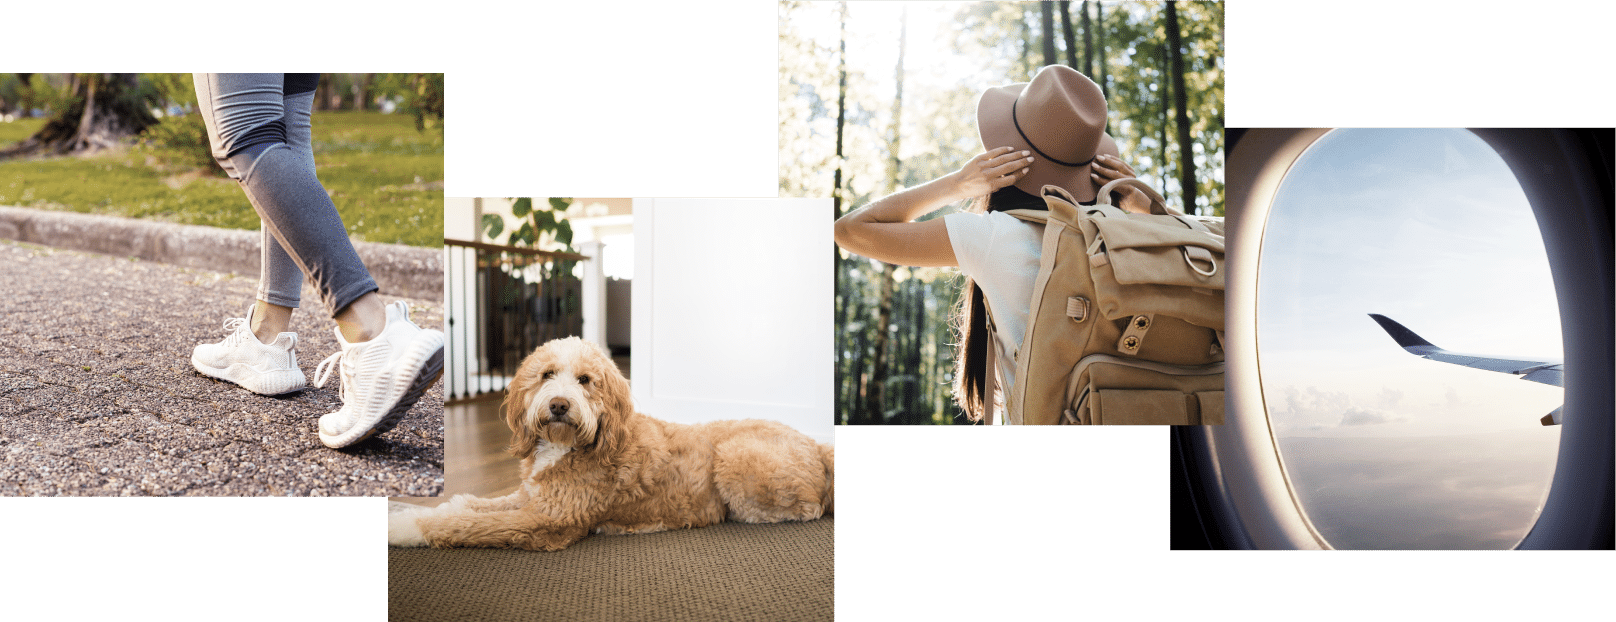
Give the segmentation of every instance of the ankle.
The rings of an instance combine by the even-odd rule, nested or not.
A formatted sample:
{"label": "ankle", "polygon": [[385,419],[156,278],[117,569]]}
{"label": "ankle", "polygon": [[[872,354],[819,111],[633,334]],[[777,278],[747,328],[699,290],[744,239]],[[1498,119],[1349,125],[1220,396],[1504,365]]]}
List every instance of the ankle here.
{"label": "ankle", "polygon": [[253,329],[253,332],[258,341],[264,344],[271,344],[277,339],[279,334],[284,331],[265,329]]}
{"label": "ankle", "polygon": [[354,301],[334,318],[338,325],[338,331],[347,343],[359,343],[369,341],[377,337],[385,330],[387,323],[386,307],[375,293],[369,293]]}
{"label": "ankle", "polygon": [[278,337],[280,333],[288,331],[292,308],[273,304],[260,300],[255,303],[249,328],[260,342],[267,344],[273,343]]}
{"label": "ankle", "polygon": [[352,344],[367,342],[379,336],[381,331],[377,330],[368,330],[361,325],[347,325],[339,324],[338,329],[339,332],[347,343]]}

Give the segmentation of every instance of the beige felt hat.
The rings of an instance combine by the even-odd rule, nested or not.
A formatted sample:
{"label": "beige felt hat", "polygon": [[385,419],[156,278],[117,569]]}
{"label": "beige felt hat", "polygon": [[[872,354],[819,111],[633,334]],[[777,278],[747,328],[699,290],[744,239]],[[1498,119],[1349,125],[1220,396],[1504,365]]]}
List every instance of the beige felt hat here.
{"label": "beige felt hat", "polygon": [[1093,200],[1097,190],[1090,177],[1090,164],[1097,153],[1103,153],[1102,144],[1110,145],[1110,154],[1115,154],[1115,143],[1104,133],[1107,111],[1104,97],[1098,85],[1077,71],[1065,66],[1051,65],[1041,69],[1029,83],[1019,83],[987,89],[980,97],[977,112],[979,133],[985,150],[1006,146],[1032,152],[1034,160],[1027,175],[1014,184],[1034,196],[1040,196],[1043,185],[1052,184],[1065,189],[1080,201]]}

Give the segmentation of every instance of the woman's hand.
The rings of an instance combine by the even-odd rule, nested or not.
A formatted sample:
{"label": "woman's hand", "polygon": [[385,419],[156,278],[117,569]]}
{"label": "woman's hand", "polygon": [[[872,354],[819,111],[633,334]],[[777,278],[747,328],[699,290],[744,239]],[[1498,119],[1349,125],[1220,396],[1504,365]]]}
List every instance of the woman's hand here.
{"label": "woman's hand", "polygon": [[[1105,154],[1096,155],[1091,167],[1091,176],[1097,188],[1117,179],[1137,177],[1134,170],[1126,163],[1119,158]],[[1134,187],[1123,185],[1112,190],[1120,195],[1119,207],[1129,212],[1142,213],[1150,213],[1151,200],[1145,193]]]}
{"label": "woman's hand", "polygon": [[1025,175],[1032,160],[1029,152],[1000,147],[975,156],[959,170],[915,187],[903,190],[873,202],[843,216],[835,223],[834,234],[837,245],[853,253],[892,264],[921,267],[951,267],[957,264],[943,218],[915,221],[921,216],[958,201],[988,194],[1010,185]]}
{"label": "woman's hand", "polygon": [[1033,159],[1029,151],[1016,151],[1010,147],[999,147],[978,155],[974,157],[958,171],[951,175],[956,189],[955,193],[960,199],[987,195],[1012,184],[1029,172]]}

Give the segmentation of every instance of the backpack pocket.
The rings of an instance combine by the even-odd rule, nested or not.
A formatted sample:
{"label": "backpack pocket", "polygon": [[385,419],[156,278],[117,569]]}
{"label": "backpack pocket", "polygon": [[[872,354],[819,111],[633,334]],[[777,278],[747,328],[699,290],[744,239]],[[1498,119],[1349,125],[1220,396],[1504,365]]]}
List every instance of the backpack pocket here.
{"label": "backpack pocket", "polygon": [[1058,423],[1086,425],[1222,425],[1224,416],[1224,379],[1222,363],[1196,366],[1178,366],[1129,359],[1103,354],[1094,354],[1080,360],[1070,376],[1065,409]]}
{"label": "backpack pocket", "polygon": [[1179,318],[1202,327],[1222,330],[1225,286],[1224,238],[1202,228],[1194,228],[1186,217],[1131,214],[1087,219],[1093,226],[1087,251],[1099,312],[1108,319],[1147,314],[1158,314]]}

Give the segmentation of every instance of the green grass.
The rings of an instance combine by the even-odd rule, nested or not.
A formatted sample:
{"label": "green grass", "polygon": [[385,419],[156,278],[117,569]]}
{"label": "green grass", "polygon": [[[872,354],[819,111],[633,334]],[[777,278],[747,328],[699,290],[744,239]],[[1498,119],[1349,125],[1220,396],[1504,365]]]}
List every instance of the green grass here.
{"label": "green grass", "polygon": [[41,118],[24,118],[9,122],[0,122],[0,149],[22,141],[37,132],[48,120]]}
{"label": "green grass", "polygon": [[[318,174],[352,236],[366,241],[432,247],[441,246],[443,214],[443,137],[441,131],[417,132],[409,115],[360,112],[316,113],[313,120],[313,140]],[[0,205],[112,215],[256,231],[259,219],[236,182],[220,176],[216,168],[205,169],[168,165],[144,150],[134,149],[93,156],[0,161]],[[23,140],[45,122],[37,118],[0,124],[0,147]]]}

